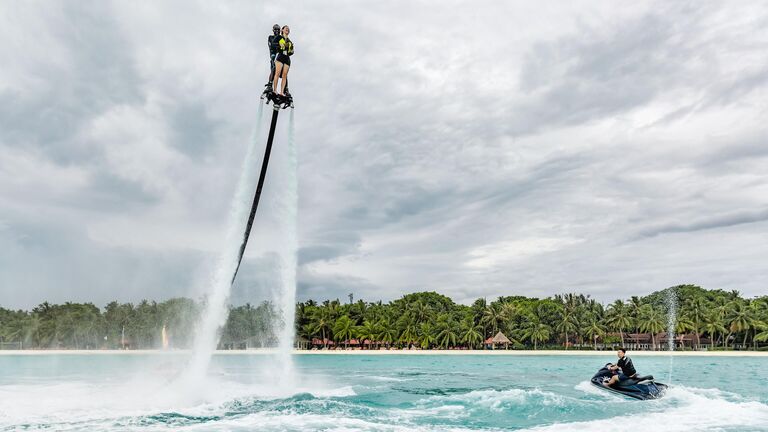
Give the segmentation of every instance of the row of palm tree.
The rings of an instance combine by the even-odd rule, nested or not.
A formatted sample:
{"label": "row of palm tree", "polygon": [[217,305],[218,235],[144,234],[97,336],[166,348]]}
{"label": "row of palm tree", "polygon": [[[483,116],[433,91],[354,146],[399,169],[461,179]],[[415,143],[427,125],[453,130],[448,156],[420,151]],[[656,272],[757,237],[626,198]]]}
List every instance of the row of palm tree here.
{"label": "row of palm tree", "polygon": [[[597,348],[629,343],[634,340],[628,335],[642,333],[650,335],[650,349],[660,349],[659,334],[671,328],[675,333],[692,335],[694,348],[723,349],[757,349],[768,340],[768,296],[746,299],[736,291],[707,290],[691,285],[682,285],[653,293],[647,296],[614,301],[606,306],[587,295],[569,293],[542,299],[519,296],[503,296],[490,302],[481,297],[470,305],[458,304],[448,297],[432,292],[412,293],[387,303],[362,301],[343,303],[337,300],[299,302],[296,306],[296,333],[299,338],[346,346],[354,339],[368,341],[369,348],[418,346],[424,349],[481,348],[487,339],[502,331],[515,348]],[[202,303],[186,298],[175,298],[159,303],[145,300],[137,304],[112,302],[101,309],[90,303],[41,304],[29,311],[0,309],[0,342],[19,343],[28,348],[154,348],[160,345],[161,329],[165,326],[173,347],[184,348],[191,345]],[[257,306],[247,305],[231,307],[227,322],[221,330],[220,348],[242,348],[277,345],[277,328],[282,326],[280,311],[271,302],[263,302]]]}
{"label": "row of palm tree", "polygon": [[480,348],[485,341],[500,331],[509,337],[513,346],[537,349],[541,346],[557,348],[623,346],[634,339],[628,339],[630,334],[647,334],[650,338],[650,349],[662,349],[659,336],[669,330],[678,335],[685,334],[696,339],[689,347],[703,348],[702,338],[706,337],[709,349],[757,349],[761,343],[768,342],[768,296],[752,299],[742,298],[739,293],[704,289],[691,285],[683,285],[656,292],[646,297],[634,296],[627,300],[617,300],[605,306],[589,296],[578,294],[565,294],[543,299],[529,298],[521,296],[503,297],[489,303],[483,298],[468,306],[454,303],[450,298],[432,292],[410,294],[387,304],[366,302],[342,303],[338,300],[327,300],[320,304],[310,300],[297,305],[297,333],[307,340],[317,339],[326,346],[331,341],[345,347],[351,339],[369,340],[371,348],[395,346],[399,347],[416,346],[423,348]]}
{"label": "row of palm tree", "polygon": [[[173,298],[160,303],[144,300],[137,304],[112,302],[106,305],[103,310],[90,303],[75,303],[53,304],[45,302],[29,311],[0,309],[0,341],[27,348],[97,349],[108,348],[152,349],[160,347],[163,326],[170,341],[170,347],[185,348],[191,347],[202,303],[186,298]],[[226,325],[222,328],[220,345],[224,347],[265,346],[274,344],[277,340],[274,329],[277,314],[270,302],[264,302],[255,308],[249,304],[231,308]]]}

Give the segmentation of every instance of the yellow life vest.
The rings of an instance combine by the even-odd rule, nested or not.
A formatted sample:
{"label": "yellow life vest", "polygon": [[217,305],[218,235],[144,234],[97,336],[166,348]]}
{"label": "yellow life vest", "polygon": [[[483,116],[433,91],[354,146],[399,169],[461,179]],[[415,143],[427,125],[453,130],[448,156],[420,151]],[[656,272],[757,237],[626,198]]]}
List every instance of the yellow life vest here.
{"label": "yellow life vest", "polygon": [[281,36],[279,42],[280,51],[284,54],[289,56],[293,54],[294,52],[294,47],[292,42],[287,38],[283,36]]}

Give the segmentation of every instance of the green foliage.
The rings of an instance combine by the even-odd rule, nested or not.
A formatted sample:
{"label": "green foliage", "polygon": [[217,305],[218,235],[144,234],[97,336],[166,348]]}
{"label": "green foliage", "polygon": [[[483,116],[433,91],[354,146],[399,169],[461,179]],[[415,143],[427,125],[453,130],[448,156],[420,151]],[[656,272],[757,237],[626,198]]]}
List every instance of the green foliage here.
{"label": "green foliage", "polygon": [[[296,306],[296,328],[298,338],[310,341],[314,339],[344,345],[353,339],[372,341],[366,348],[419,346],[424,349],[482,348],[486,340],[501,331],[509,338],[514,348],[558,348],[597,349],[626,343],[631,333],[650,333],[652,349],[661,349],[658,334],[667,331],[669,298],[677,300],[677,320],[674,324],[676,332],[691,334],[698,347],[705,338],[708,349],[758,349],[768,341],[768,296],[746,300],[734,291],[708,290],[692,285],[679,285],[642,297],[634,296],[627,300],[617,300],[605,306],[586,295],[569,293],[541,299],[521,296],[503,296],[493,301],[478,298],[469,306],[457,304],[449,297],[433,292],[411,293],[388,303],[359,301],[344,304],[338,300],[299,302]],[[71,348],[75,349],[130,348],[158,348],[161,343],[161,329],[165,326],[171,348],[188,348],[192,342],[202,304],[187,298],[173,298],[160,303],[144,300],[136,304],[112,302],[101,309],[90,303],[41,304],[29,311],[0,309],[0,342],[21,342],[24,348]],[[221,330],[220,348],[242,348],[272,346],[278,343],[277,327],[281,326],[281,312],[272,303],[264,302],[256,306],[249,304],[230,308],[227,322]]]}

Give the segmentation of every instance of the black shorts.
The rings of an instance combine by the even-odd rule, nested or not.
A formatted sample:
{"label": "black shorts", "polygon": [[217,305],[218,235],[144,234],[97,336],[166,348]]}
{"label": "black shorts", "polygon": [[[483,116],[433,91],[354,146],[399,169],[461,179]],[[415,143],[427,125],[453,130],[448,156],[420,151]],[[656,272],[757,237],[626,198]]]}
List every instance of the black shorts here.
{"label": "black shorts", "polygon": [[279,62],[289,66],[291,65],[291,60],[289,56],[281,53],[279,53],[274,61]]}

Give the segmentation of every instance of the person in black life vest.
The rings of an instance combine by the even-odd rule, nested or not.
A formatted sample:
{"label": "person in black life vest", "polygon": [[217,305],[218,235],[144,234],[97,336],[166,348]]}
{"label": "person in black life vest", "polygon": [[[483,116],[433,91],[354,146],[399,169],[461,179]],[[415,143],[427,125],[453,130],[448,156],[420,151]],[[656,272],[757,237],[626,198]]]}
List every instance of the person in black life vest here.
{"label": "person in black life vest", "polygon": [[290,30],[288,26],[284,25],[281,30],[281,34],[277,41],[278,45],[278,52],[275,61],[275,73],[273,79],[273,88],[276,92],[279,77],[282,81],[282,89],[278,94],[282,96],[287,96],[289,95],[287,87],[287,77],[291,62],[291,57],[294,53],[294,46],[292,42],[288,37]]}
{"label": "person in black life vest", "polygon": [[617,355],[619,359],[618,362],[609,368],[615,373],[611,378],[605,385],[605,386],[609,387],[617,382],[631,378],[637,375],[637,373],[631,359],[627,357],[625,348],[619,348],[617,351]]}
{"label": "person in black life vest", "polygon": [[268,36],[268,46],[270,54],[270,72],[268,82],[265,86],[269,92],[272,90],[272,86],[275,70],[275,60],[278,53],[279,48],[278,39],[280,36],[280,27],[278,24],[274,24],[272,29],[274,34]]}

